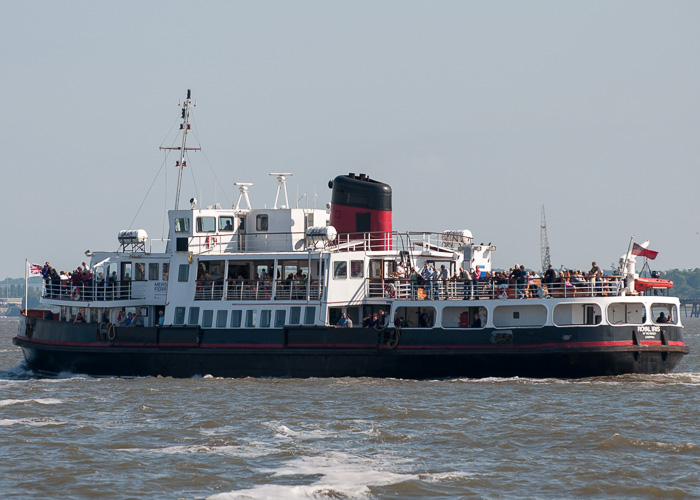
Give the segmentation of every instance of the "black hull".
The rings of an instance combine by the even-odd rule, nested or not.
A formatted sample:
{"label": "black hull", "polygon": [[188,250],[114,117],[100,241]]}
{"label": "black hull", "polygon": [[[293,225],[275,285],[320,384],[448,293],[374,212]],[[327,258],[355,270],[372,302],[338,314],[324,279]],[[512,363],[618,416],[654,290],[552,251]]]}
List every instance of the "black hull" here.
{"label": "black hull", "polygon": [[70,372],[99,376],[158,376],[186,377],[209,375],[223,377],[386,377],[418,379],[466,377],[474,378],[499,377],[574,378],[628,374],[658,374],[672,371],[688,351],[683,342],[681,328],[672,326],[663,329],[653,338],[647,335],[643,340],[632,327],[612,327],[606,326],[565,328],[547,327],[529,330],[456,330],[426,329],[404,330],[398,339],[395,331],[378,331],[371,329],[308,328],[263,330],[202,330],[198,328],[120,328],[110,341],[94,325],[72,325],[38,320],[29,335],[16,337],[13,342],[22,348],[29,368],[44,373]]}

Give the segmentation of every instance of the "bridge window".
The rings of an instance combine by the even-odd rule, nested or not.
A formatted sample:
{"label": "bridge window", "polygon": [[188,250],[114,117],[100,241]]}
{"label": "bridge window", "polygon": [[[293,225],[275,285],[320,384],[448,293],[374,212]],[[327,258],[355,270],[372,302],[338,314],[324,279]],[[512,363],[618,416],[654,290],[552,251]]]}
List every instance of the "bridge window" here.
{"label": "bridge window", "polygon": [[350,274],[351,278],[364,278],[364,262],[361,260],[351,260],[351,272]]}
{"label": "bridge window", "polygon": [[216,232],[216,217],[197,217],[197,232]]}
{"label": "bridge window", "polygon": [[219,217],[219,231],[228,232],[232,232],[233,230],[233,217],[229,216],[225,216],[227,217]]}
{"label": "bridge window", "polygon": [[256,230],[259,231],[268,231],[268,215],[266,214],[261,214],[256,216]]}
{"label": "bridge window", "polygon": [[347,261],[334,262],[334,273],[333,275],[334,279],[347,279]]}
{"label": "bridge window", "polygon": [[157,263],[149,263],[149,274],[148,279],[154,281],[159,280],[159,264]]}
{"label": "bridge window", "polygon": [[178,233],[189,233],[190,231],[190,219],[188,218],[176,218],[175,221],[175,232]]}
{"label": "bridge window", "polygon": [[145,269],[145,263],[140,263],[138,262],[134,264],[134,280],[137,281],[144,281],[146,278]]}

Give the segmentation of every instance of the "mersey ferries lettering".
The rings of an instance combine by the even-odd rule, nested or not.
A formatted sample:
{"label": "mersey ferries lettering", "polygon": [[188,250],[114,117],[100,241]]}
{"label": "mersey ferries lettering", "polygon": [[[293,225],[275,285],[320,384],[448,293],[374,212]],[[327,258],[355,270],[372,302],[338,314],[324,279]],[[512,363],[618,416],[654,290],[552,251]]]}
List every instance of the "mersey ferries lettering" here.
{"label": "mersey ferries lettering", "polygon": [[362,174],[339,175],[329,182],[331,202],[323,209],[290,207],[285,184],[290,174],[277,172],[277,198],[272,208],[252,209],[249,198],[250,184],[239,183],[240,196],[233,208],[200,207],[193,198],[188,209],[180,208],[180,186],[188,148],[186,142],[192,103],[189,90],[182,107],[181,144],[175,148],[180,155],[176,208],[168,212],[169,236],[163,253],[152,253],[147,233],[139,228],[120,231],[118,252],[93,252],[86,270],[73,281],[50,275],[44,281],[41,301],[59,314],[36,310],[26,311],[13,342],[22,348],[28,367],[42,373],[74,372],[94,375],[187,377],[201,375],[232,377],[385,377],[418,378],[510,376],[545,377],[581,377],[639,373],[651,374],[671,372],[686,352],[679,315],[679,300],[662,293],[670,282],[641,280],[635,270],[637,253],[630,251],[620,260],[620,272],[608,277],[599,270],[577,280],[549,272],[539,279],[516,267],[512,274],[491,271],[495,246],[475,243],[469,230],[433,232],[397,232],[392,229],[392,187]]}

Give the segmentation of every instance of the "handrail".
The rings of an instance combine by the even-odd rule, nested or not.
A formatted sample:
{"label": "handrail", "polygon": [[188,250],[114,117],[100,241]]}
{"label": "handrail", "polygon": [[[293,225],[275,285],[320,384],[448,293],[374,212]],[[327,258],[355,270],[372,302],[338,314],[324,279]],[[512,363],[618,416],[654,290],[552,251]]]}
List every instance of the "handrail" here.
{"label": "handrail", "polygon": [[420,281],[402,278],[368,279],[366,293],[369,298],[412,300],[454,300],[527,298],[557,298],[607,296],[621,296],[623,282],[619,276],[607,276],[596,280],[572,284],[558,280],[552,283],[545,283],[540,279],[536,279],[531,283],[516,283],[512,280],[501,281],[483,278],[476,281],[465,281],[452,279],[440,280]]}
{"label": "handrail", "polygon": [[78,283],[70,280],[61,280],[57,284],[54,280],[44,281],[42,288],[42,298],[55,300],[76,301],[100,301],[141,299],[145,297],[139,296],[135,296],[132,284],[140,282],[130,280],[114,281],[108,280],[96,281],[90,280]]}

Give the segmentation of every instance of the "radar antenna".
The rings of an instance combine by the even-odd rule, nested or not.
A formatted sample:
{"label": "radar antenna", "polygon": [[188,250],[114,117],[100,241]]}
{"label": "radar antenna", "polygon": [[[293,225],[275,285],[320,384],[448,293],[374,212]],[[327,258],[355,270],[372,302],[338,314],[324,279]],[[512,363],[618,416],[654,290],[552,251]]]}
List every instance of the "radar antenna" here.
{"label": "radar antenna", "polygon": [[[276,196],[273,209],[282,208],[289,208],[289,204],[288,199],[286,185],[286,177],[293,176],[293,173],[269,173],[270,176],[277,176],[278,186]],[[278,207],[278,203],[281,192],[284,196],[284,204]]]}
{"label": "radar antenna", "polygon": [[186,147],[186,141],[187,133],[191,128],[189,121],[190,108],[196,106],[196,102],[193,103],[191,97],[191,90],[187,89],[187,97],[184,102],[178,104],[178,106],[182,107],[182,118],[183,122],[180,126],[180,130],[182,131],[182,143],[180,147],[160,147],[161,150],[180,150],[180,159],[176,162],[176,166],[179,170],[175,204],[175,210],[179,210],[179,203],[183,171],[186,166],[185,155],[185,151],[197,151],[201,150],[201,147],[191,148],[193,147]]}
{"label": "radar antenna", "polygon": [[547,228],[545,214],[545,208],[543,204],[541,207],[541,226],[540,237],[541,257],[542,273],[546,272],[548,268],[551,263],[550,256],[550,249],[548,241]]}

